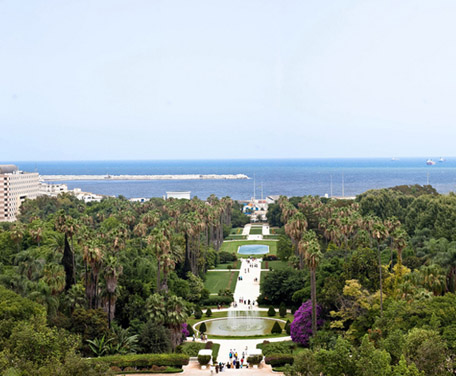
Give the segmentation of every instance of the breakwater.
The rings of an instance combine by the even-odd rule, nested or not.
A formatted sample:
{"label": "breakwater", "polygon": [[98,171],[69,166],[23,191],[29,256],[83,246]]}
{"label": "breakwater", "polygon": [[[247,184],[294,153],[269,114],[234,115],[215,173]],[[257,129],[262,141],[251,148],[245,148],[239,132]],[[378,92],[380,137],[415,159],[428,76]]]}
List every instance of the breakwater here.
{"label": "breakwater", "polygon": [[197,174],[180,174],[178,175],[41,175],[40,178],[45,181],[64,181],[87,180],[101,180],[105,181],[114,180],[130,180],[134,181],[143,180],[238,180],[249,179],[248,175],[242,174],[203,174],[205,175]]}

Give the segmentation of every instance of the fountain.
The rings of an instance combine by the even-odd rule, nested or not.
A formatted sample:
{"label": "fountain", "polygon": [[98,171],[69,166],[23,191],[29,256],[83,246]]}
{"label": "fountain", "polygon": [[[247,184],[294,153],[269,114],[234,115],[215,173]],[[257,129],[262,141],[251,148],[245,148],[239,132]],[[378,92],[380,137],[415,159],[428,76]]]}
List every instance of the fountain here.
{"label": "fountain", "polygon": [[253,336],[266,335],[270,334],[275,321],[281,322],[283,326],[285,321],[278,319],[260,317],[257,311],[250,311],[230,310],[228,313],[228,317],[224,318],[213,319],[205,321],[207,329],[206,333],[210,335],[227,336]]}
{"label": "fountain", "polygon": [[[242,259],[239,271],[239,277],[234,294],[234,303],[228,310],[227,317],[204,320],[207,329],[206,334],[214,336],[220,336],[227,337],[232,336],[241,337],[269,335],[275,322],[279,322],[283,328],[285,321],[279,319],[264,317],[260,317],[257,301],[260,294],[260,287],[259,283],[261,271],[261,265],[262,259],[251,258],[247,259]],[[242,254],[242,247],[248,247],[246,253],[251,254],[252,250],[264,253],[270,251],[267,245],[256,244],[241,246],[238,252]],[[199,329],[199,325],[204,321],[202,321],[194,325],[194,329]]]}
{"label": "fountain", "polygon": [[269,253],[269,247],[268,245],[258,244],[254,244],[252,245],[243,245],[238,247],[238,252],[239,254],[250,255],[261,255]]}

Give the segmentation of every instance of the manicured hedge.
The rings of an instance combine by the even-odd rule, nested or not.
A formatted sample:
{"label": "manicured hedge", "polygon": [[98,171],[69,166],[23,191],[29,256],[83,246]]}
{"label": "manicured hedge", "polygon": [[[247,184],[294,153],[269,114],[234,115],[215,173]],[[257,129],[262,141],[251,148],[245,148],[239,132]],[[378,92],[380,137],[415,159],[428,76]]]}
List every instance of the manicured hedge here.
{"label": "manicured hedge", "polygon": [[196,357],[201,349],[202,349],[206,348],[206,344],[201,342],[186,342],[181,345],[177,347],[176,352],[179,353],[185,354],[191,357]]}
{"label": "manicured hedge", "polygon": [[289,354],[272,354],[266,357],[265,358],[265,362],[266,364],[270,364],[273,368],[276,367],[280,367],[285,365],[288,364],[292,365],[294,361],[294,359],[293,355]]}
{"label": "manicured hedge", "polygon": [[219,263],[222,264],[232,262],[237,260],[237,256],[235,254],[224,251],[220,251],[222,252],[219,252]]}
{"label": "manicured hedge", "polygon": [[263,358],[263,356],[261,355],[251,355],[247,357],[247,361],[249,365],[250,364],[256,365],[260,364]]}
{"label": "manicured hedge", "polygon": [[209,355],[198,355],[198,361],[200,365],[206,365],[210,362],[211,358],[211,356]]}
{"label": "manicured hedge", "polygon": [[233,302],[233,298],[230,296],[210,296],[209,298],[201,302],[202,305],[205,306],[216,306],[220,304],[221,305],[229,305]]}
{"label": "manicured hedge", "polygon": [[89,359],[89,362],[96,364],[106,364],[112,367],[126,368],[127,367],[143,367],[162,366],[181,367],[189,363],[189,356],[185,354],[130,354],[128,355],[114,355]]}

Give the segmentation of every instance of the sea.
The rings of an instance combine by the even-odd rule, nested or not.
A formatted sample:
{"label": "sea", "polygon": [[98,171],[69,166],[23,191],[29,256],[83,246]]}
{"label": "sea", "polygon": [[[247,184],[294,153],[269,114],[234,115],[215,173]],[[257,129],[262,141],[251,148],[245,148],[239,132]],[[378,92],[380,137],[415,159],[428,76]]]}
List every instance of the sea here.
{"label": "sea", "polygon": [[213,194],[219,197],[229,196],[237,200],[247,200],[253,197],[259,198],[271,195],[299,196],[310,195],[351,197],[371,189],[391,187],[396,185],[431,184],[441,194],[456,190],[456,157],[440,162],[438,157],[433,159],[437,164],[430,166],[426,164],[427,157],[394,159],[390,158],[322,159],[265,159],[207,160],[109,161],[20,161],[0,162],[16,164],[23,171],[38,172],[43,175],[77,174],[112,175],[127,174],[131,175],[186,174],[246,174],[251,179],[245,180],[216,180],[106,181],[65,181],[69,189],[80,188],[84,191],[99,194],[115,196],[122,195],[129,198],[163,197],[167,191],[191,191],[191,195],[203,199]]}

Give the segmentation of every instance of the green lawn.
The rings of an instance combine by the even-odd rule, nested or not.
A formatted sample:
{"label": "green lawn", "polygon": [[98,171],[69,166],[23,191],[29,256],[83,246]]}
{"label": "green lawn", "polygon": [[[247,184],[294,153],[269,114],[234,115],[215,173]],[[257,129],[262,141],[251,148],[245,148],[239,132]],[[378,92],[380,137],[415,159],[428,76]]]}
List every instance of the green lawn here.
{"label": "green lawn", "polygon": [[242,235],[230,235],[225,238],[225,240],[243,240],[248,238],[246,237],[248,236],[240,234]]}
{"label": "green lawn", "polygon": [[272,268],[272,270],[288,270],[292,269],[288,262],[278,260],[276,261],[263,261],[262,264],[261,268],[263,269]]}
{"label": "green lawn", "polygon": [[235,269],[239,266],[238,263],[238,261],[233,261],[233,262],[221,264],[219,264],[213,269],[228,269],[229,264],[230,265]]}
{"label": "green lawn", "polygon": [[205,288],[206,288],[212,293],[217,293],[221,290],[224,290],[228,288],[232,291],[234,291],[238,276],[239,272],[237,271],[227,271],[217,272],[213,271],[213,272],[210,271],[206,273],[206,279],[204,283]]}
{"label": "green lawn", "polygon": [[269,254],[277,255],[277,242],[275,241],[266,240],[262,241],[245,241],[244,241],[223,242],[220,251],[227,251],[225,252],[233,253],[237,255],[237,257],[247,257],[250,255],[239,255],[237,252],[239,246],[244,245],[250,245],[257,244],[268,245],[269,247]]}
{"label": "green lawn", "polygon": [[252,235],[262,235],[262,227],[251,227],[250,230],[249,234]]}

